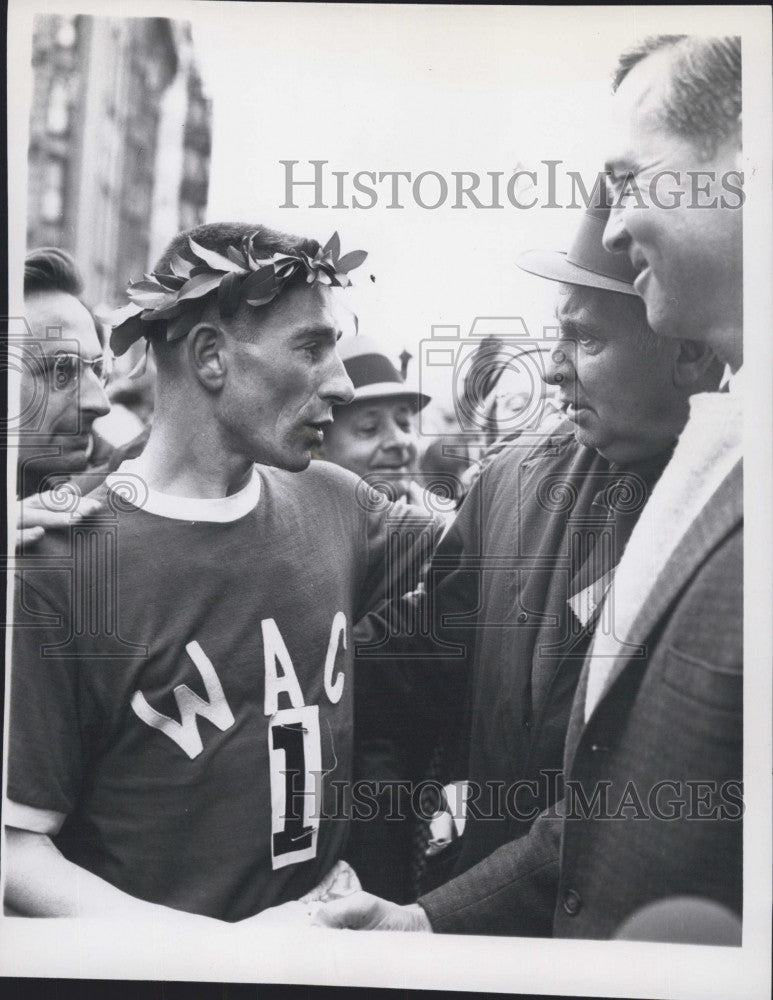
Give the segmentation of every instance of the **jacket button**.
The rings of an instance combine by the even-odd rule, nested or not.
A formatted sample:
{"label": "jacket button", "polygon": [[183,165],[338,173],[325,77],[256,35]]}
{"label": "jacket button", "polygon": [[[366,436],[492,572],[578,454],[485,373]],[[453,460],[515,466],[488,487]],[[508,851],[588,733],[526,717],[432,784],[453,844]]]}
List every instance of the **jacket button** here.
{"label": "jacket button", "polygon": [[582,906],[582,900],[578,892],[571,889],[564,892],[562,902],[564,910],[570,916],[574,916],[578,914]]}
{"label": "jacket button", "polygon": [[590,748],[593,753],[608,752],[610,751],[610,747],[602,744],[593,743]]}
{"label": "jacket button", "polygon": [[520,612],[517,617],[517,620],[522,623],[524,623],[528,621],[528,613],[524,612]]}

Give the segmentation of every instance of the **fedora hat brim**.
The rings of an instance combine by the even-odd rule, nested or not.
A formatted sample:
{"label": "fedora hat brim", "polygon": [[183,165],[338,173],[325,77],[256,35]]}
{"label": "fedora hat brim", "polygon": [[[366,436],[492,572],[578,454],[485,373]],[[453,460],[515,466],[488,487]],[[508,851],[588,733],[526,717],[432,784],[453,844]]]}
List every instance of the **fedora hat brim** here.
{"label": "fedora hat brim", "polygon": [[559,251],[539,250],[533,250],[520,254],[516,261],[517,267],[527,272],[550,280],[620,293],[638,297],[631,283],[623,280],[592,271],[568,260],[567,253]]}
{"label": "fedora hat brim", "polygon": [[383,398],[405,398],[416,403],[417,411],[423,409],[430,401],[431,397],[423,393],[414,390],[402,383],[387,382],[372,383],[356,388],[352,403],[368,400]]}

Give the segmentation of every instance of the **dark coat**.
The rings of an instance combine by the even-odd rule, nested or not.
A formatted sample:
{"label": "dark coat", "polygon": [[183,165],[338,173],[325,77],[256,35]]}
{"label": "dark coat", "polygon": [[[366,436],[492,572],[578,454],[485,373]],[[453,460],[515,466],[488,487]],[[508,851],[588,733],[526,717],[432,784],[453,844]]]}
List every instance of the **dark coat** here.
{"label": "dark coat", "polygon": [[[437,932],[608,938],[633,910],[673,894],[705,897],[741,913],[742,889],[742,646],[742,472],[740,462],[706,505],[674,551],[627,638],[643,655],[622,654],[616,661],[603,696],[586,723],[583,718],[588,665],[583,670],[569,722],[564,759],[568,794],[558,807],[566,819],[547,812],[539,817],[527,835],[500,848],[479,864],[420,900]],[[595,791],[606,792],[606,802],[592,803]]]}
{"label": "dark coat", "polygon": [[[360,760],[358,776],[423,779],[422,762],[439,731],[452,755],[440,780],[468,779],[478,791],[470,805],[464,837],[431,862],[425,877],[432,885],[477,863],[501,845],[527,833],[535,817],[559,796],[565,737],[571,704],[587,647],[587,636],[566,604],[570,595],[612,570],[669,454],[625,472],[577,442],[567,424],[538,447],[516,441],[488,467],[473,487],[431,561],[422,605],[424,618],[433,628],[410,627],[411,599],[400,600],[383,612],[382,630],[392,634],[373,651],[365,649],[357,658],[356,726],[372,740]],[[393,843],[405,834],[391,821],[375,845],[351,855],[367,889],[391,896],[400,854]],[[391,843],[390,870],[382,878],[370,877],[371,866],[377,872]],[[375,838],[378,824],[371,819],[361,832],[364,840]],[[374,759],[373,735],[383,736],[380,759]],[[467,710],[460,719],[459,703],[464,700]]]}

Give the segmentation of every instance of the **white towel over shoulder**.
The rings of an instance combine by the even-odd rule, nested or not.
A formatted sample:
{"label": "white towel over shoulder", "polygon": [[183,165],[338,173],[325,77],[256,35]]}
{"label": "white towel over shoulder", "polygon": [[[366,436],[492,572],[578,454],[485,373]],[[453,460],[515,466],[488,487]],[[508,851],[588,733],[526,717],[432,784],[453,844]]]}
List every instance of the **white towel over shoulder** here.
{"label": "white towel over shoulder", "polygon": [[639,613],[645,604],[667,562],[690,526],[742,455],[742,401],[738,373],[733,379],[729,393],[703,393],[692,397],[689,420],[678,442],[672,458],[659,480],[632,533],[605,598],[607,614],[601,617],[613,623],[613,628],[598,628],[589,653],[590,661],[585,706],[586,723],[603,694],[609,674]]}

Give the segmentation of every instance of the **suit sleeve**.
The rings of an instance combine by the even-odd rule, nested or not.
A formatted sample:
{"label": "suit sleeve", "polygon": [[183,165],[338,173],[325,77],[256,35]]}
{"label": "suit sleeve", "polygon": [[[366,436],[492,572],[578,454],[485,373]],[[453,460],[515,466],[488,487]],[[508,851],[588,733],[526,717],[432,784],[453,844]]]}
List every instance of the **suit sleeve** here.
{"label": "suit sleeve", "polygon": [[356,673],[355,712],[359,729],[392,739],[397,745],[409,746],[424,727],[437,727],[450,711],[455,711],[465,693],[474,644],[479,587],[479,486],[477,482],[451,525],[446,530],[428,562],[422,585],[410,593],[395,593],[358,623],[354,632]]}
{"label": "suit sleeve", "polygon": [[[358,620],[388,601],[395,600],[415,590],[420,583],[442,531],[442,522],[420,507],[406,504],[397,505],[378,499],[373,501],[374,509],[366,511],[365,525],[366,571],[358,596]],[[360,498],[360,502],[364,505],[370,501]]]}
{"label": "suit sleeve", "polygon": [[427,914],[434,931],[440,933],[548,937],[552,935],[553,916],[557,898],[562,827],[562,801],[539,815],[526,835],[503,846],[481,862],[418,900]]}
{"label": "suit sleeve", "polygon": [[[429,565],[420,587],[415,577],[409,592],[394,587],[387,599],[354,628],[355,672],[354,778],[375,783],[378,805],[378,814],[367,822],[352,821],[348,855],[366,890],[399,903],[415,901],[412,868],[414,823],[385,820],[394,803],[406,819],[412,815],[408,786],[428,776],[427,764],[443,730],[455,721],[467,680],[465,645],[442,647],[443,640],[449,637],[441,616],[472,595],[471,588],[465,599],[465,586],[471,582],[454,575],[464,548],[464,514],[460,512],[461,521],[447,531],[434,554],[419,544],[418,561]],[[385,561],[395,563],[396,554],[408,552],[420,522],[416,513],[403,507],[390,522],[393,534]]]}

